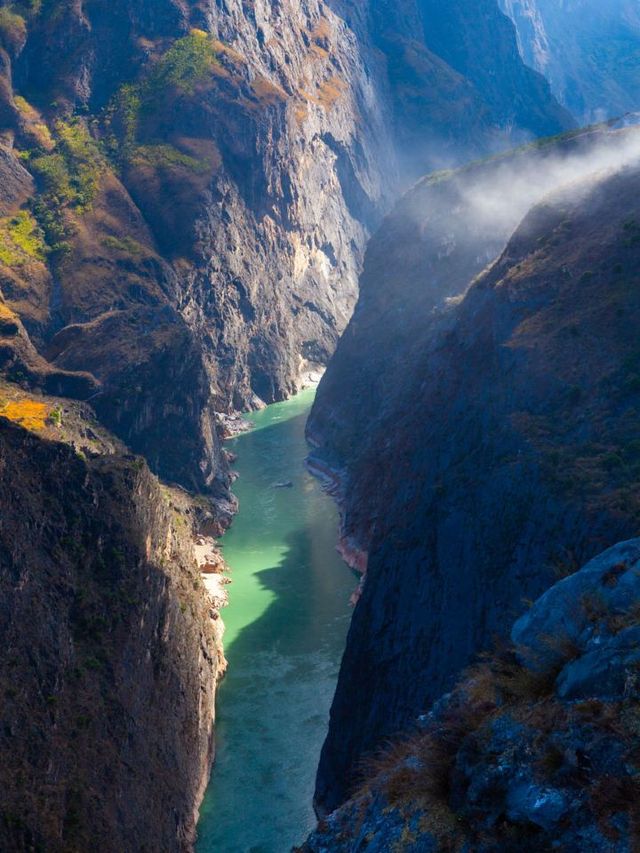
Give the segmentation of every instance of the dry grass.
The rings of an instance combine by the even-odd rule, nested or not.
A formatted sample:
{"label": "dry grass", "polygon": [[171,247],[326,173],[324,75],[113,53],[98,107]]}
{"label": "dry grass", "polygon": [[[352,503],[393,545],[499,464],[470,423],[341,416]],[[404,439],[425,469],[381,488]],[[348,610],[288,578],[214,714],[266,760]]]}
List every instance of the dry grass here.
{"label": "dry grass", "polygon": [[301,127],[307,119],[309,110],[307,103],[303,101],[297,104],[294,109],[294,118],[298,127]]}
{"label": "dry grass", "polygon": [[270,105],[281,103],[287,100],[287,96],[284,90],[274,84],[265,77],[258,74],[252,82],[252,89],[256,98],[263,104]]}
{"label": "dry grass", "polygon": [[50,413],[50,408],[47,404],[27,399],[15,400],[6,402],[0,405],[0,416],[6,418],[31,431],[39,432],[45,429]]}
{"label": "dry grass", "polygon": [[346,83],[337,76],[335,74],[319,86],[317,92],[317,101],[327,113],[332,109],[335,104],[341,97],[347,88]]}

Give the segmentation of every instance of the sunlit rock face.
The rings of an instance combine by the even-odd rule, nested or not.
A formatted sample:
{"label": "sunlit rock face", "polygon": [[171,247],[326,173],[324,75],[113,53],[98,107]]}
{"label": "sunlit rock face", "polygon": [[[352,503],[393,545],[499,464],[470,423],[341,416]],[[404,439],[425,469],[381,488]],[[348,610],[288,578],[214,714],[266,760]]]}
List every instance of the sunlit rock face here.
{"label": "sunlit rock face", "polygon": [[[478,651],[503,632],[524,606],[552,583],[554,574],[637,532],[635,414],[638,406],[637,347],[630,320],[639,309],[637,278],[640,224],[637,132],[579,136],[542,149],[535,148],[420,182],[399,204],[370,242],[357,309],[321,384],[308,427],[319,461],[342,472],[344,535],[369,554],[366,580],[354,614],[318,776],[317,799],[320,810],[330,811],[347,797],[363,756],[422,713]],[[545,182],[560,161],[568,186],[545,196]],[[593,142],[625,155],[604,161],[590,159]],[[597,171],[580,175],[571,165],[590,163]],[[544,195],[526,200],[527,187]]]}
{"label": "sunlit rock face", "polygon": [[500,0],[501,9],[515,22],[520,50],[526,64],[539,71],[548,79],[556,96],[582,122],[597,121],[640,110],[640,74],[637,58],[640,47],[640,10],[634,0],[571,0],[567,3],[556,0]]}

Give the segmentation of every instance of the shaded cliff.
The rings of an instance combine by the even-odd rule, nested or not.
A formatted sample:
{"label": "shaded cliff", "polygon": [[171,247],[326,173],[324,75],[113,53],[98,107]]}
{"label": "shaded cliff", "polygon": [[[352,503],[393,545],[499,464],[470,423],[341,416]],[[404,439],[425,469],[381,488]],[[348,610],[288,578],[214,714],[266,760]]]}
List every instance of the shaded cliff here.
{"label": "shaded cliff", "polygon": [[[523,599],[535,597],[552,582],[555,571],[567,571],[608,545],[637,532],[637,348],[633,320],[640,306],[637,276],[640,172],[634,166],[582,178],[531,208],[495,262],[478,276],[489,255],[503,248],[485,237],[494,224],[507,231],[517,205],[495,205],[485,191],[495,181],[501,199],[518,198],[517,176],[540,182],[551,167],[535,157],[532,173],[517,153],[504,182],[499,177],[505,158],[421,183],[401,204],[373,239],[365,266],[359,306],[320,388],[309,428],[321,460],[343,471],[345,534],[368,552],[367,578],[353,618],[318,776],[317,799],[321,811],[334,809],[347,795],[359,760],[386,737],[404,727],[450,685],[452,676],[521,610]],[[464,297],[444,306],[441,298],[464,292],[475,274],[476,278]],[[628,157],[637,163],[637,136],[632,133]],[[444,221],[438,204],[453,205]]]}
{"label": "shaded cliff", "polygon": [[0,848],[13,851],[132,850],[190,850],[198,809],[213,755],[214,689],[224,667],[219,622],[203,589],[194,554],[192,528],[199,512],[183,492],[162,488],[140,457],[131,456],[97,424],[89,409],[70,402],[31,396],[2,387],[0,414],[0,640],[3,650],[0,666]]}
{"label": "shaded cliff", "polygon": [[380,753],[368,766],[354,798],[322,822],[302,849],[308,853],[354,853],[361,850],[444,851],[547,851],[559,849],[614,853],[636,849],[640,840],[638,727],[639,723],[639,583],[640,539],[615,546],[545,593],[516,624],[512,632],[513,647],[504,649],[468,670],[450,693],[419,719],[412,733]]}
{"label": "shaded cliff", "polygon": [[575,0],[569,3],[559,3],[552,0],[500,0],[501,7],[512,19],[516,26],[521,53],[527,65],[543,74],[550,83],[555,96],[574,114],[586,122],[640,110],[640,72],[637,59],[640,48],[640,11],[634,0],[611,0],[605,4],[597,0]]}

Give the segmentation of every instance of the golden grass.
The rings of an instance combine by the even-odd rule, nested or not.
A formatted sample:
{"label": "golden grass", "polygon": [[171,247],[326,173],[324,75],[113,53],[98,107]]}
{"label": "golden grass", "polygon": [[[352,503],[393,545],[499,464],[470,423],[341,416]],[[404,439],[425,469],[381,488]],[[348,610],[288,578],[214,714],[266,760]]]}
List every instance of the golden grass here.
{"label": "golden grass", "polygon": [[14,311],[12,311],[6,303],[0,302],[0,321],[14,321],[18,318]]}
{"label": "golden grass", "polygon": [[28,430],[39,432],[45,429],[50,412],[50,407],[45,403],[35,401],[27,399],[21,400],[14,400],[6,402],[0,406],[0,416],[4,417]]}
{"label": "golden grass", "polygon": [[311,34],[311,38],[315,41],[329,39],[332,33],[332,27],[327,18],[321,18],[316,24]]}

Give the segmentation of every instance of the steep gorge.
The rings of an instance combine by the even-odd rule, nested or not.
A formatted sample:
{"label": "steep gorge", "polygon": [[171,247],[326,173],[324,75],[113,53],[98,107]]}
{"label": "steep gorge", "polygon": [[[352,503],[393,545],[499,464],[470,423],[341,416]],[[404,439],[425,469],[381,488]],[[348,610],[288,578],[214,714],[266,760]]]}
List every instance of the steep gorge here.
{"label": "steep gorge", "polygon": [[494,2],[454,2],[446,15],[424,0],[378,3],[143,0],[3,0],[0,4],[0,467],[3,513],[0,535],[1,641],[11,651],[2,662],[2,753],[6,776],[1,804],[0,845],[15,849],[78,850],[96,841],[104,851],[191,849],[197,810],[211,757],[215,684],[224,667],[218,606],[204,591],[193,546],[196,534],[219,534],[233,515],[228,458],[221,446],[220,414],[282,399],[299,387],[304,370],[327,362],[352,312],[366,240],[401,188],[432,166],[460,162],[535,136],[565,130],[574,121],[554,100],[544,79],[521,63],[513,30]]}
{"label": "steep gorge", "polygon": [[[437,160],[452,161],[505,145],[523,135],[553,133],[572,122],[553,100],[543,79],[522,65],[509,24],[490,2],[480,19],[493,22],[484,56],[474,52],[475,17],[464,23],[460,3],[451,14],[463,45],[454,56],[450,33],[428,3],[396,3],[384,18],[365,2],[348,9],[315,2],[257,6],[162,3],[152,11],[144,1],[122,0],[118,3],[3,4],[0,31],[3,46],[2,127],[6,215],[21,221],[3,220],[3,293],[8,309],[16,313],[37,352],[15,351],[10,369],[35,376],[50,370],[92,374],[100,416],[133,448],[145,453],[160,474],[196,488],[223,491],[225,472],[213,426],[213,412],[281,399],[295,389],[306,362],[325,364],[351,314],[365,239],[404,180],[422,173]],[[185,436],[179,446],[162,438],[178,430]],[[86,375],[78,396],[90,397]],[[70,393],[76,378],[67,378],[64,393]]]}

